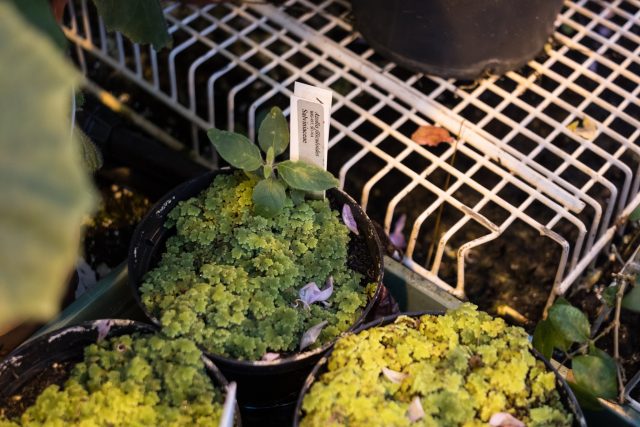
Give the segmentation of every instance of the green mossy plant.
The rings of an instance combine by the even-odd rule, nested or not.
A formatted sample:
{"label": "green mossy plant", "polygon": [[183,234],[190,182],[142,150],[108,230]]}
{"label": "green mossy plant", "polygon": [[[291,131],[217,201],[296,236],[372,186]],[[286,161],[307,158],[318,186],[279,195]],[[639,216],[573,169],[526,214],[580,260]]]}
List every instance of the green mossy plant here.
{"label": "green mossy plant", "polygon": [[[310,348],[315,348],[332,340],[354,324],[367,300],[367,294],[361,286],[362,275],[347,267],[349,231],[326,200],[306,200],[295,204],[291,198],[285,198],[279,214],[273,217],[265,217],[255,212],[252,196],[260,178],[237,171],[235,173],[218,175],[210,187],[194,198],[181,202],[168,216],[166,227],[175,227],[177,234],[168,239],[165,252],[156,268],[148,272],[140,288],[143,305],[161,322],[165,334],[170,337],[188,337],[212,354],[244,360],[259,360],[268,353],[284,354],[298,352],[304,332],[326,321],[317,340]],[[301,301],[301,289],[312,281],[322,286],[333,278],[333,291],[324,304],[306,304]]]}
{"label": "green mossy plant", "polygon": [[[507,326],[502,319],[495,319],[470,304],[464,304],[459,308],[441,316],[426,315],[416,318],[401,316],[393,324],[369,329],[339,339],[328,361],[328,371],[317,379],[304,399],[302,408],[305,414],[300,426],[431,426],[436,427],[459,426],[487,426],[492,416],[508,413],[529,427],[567,427],[572,425],[572,416],[564,409],[556,390],[554,374],[547,371],[543,363],[533,356],[526,332],[520,328]],[[421,411],[410,410],[411,403],[421,406]]]}
{"label": "green mossy plant", "polygon": [[200,351],[192,341],[184,339],[169,340],[157,335],[140,335],[134,334],[111,338],[85,348],[83,361],[74,366],[69,378],[62,387],[51,385],[40,394],[35,403],[24,412],[20,419],[8,420],[0,415],[0,427],[35,426],[203,426],[218,425],[222,410],[223,395],[215,388],[205,370]]}

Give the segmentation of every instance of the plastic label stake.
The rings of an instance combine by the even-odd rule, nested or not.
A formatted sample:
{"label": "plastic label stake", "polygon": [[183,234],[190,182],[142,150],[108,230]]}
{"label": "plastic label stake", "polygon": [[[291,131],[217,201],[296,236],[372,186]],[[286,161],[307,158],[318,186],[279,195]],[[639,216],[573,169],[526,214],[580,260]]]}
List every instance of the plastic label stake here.
{"label": "plastic label stake", "polygon": [[327,166],[328,144],[332,96],[332,91],[301,83],[295,82],[294,93],[291,97],[290,117],[290,159],[305,161],[326,170]]}

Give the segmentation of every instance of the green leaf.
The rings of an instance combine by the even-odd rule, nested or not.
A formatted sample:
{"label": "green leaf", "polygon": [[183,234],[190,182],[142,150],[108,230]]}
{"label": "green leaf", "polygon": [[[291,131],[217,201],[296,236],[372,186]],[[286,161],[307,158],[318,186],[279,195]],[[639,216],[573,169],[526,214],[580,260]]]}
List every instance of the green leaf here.
{"label": "green leaf", "polygon": [[310,192],[315,191],[324,191],[339,185],[339,181],[328,172],[314,165],[300,161],[292,161],[288,160],[281,163],[277,166],[280,177],[292,188]]}
{"label": "green leaf", "polygon": [[268,164],[263,166],[263,174],[265,179],[271,177],[273,169],[272,166],[268,165]]}
{"label": "green leaf", "polygon": [[584,390],[596,397],[600,397],[610,399],[615,398],[617,394],[617,381],[616,364],[613,358],[600,351],[597,355],[583,355],[575,357],[572,361],[572,369],[576,384]]}
{"label": "green leaf", "polygon": [[561,304],[555,304],[550,308],[548,318],[555,328],[564,339],[573,342],[583,343],[589,339],[590,327],[587,317],[577,308],[569,305]]}
{"label": "green leaf", "polygon": [[536,326],[533,336],[533,346],[544,356],[548,359],[550,359],[554,348],[557,348],[566,352],[570,346],[571,342],[565,340],[561,334],[553,325],[549,319],[545,319],[540,321]]}
{"label": "green leaf", "polygon": [[98,148],[89,138],[85,133],[78,129],[77,131],[77,136],[80,143],[82,160],[84,165],[86,169],[89,173],[94,173],[102,167],[103,163],[103,158],[101,153]]}
{"label": "green leaf", "polygon": [[629,310],[640,313],[640,286],[636,284],[624,297],[622,300],[622,307]]}
{"label": "green leaf", "polygon": [[289,144],[289,129],[286,119],[279,107],[273,107],[262,122],[259,129],[258,136],[259,144],[263,152],[267,153],[269,148],[273,148],[275,156],[282,154],[286,149]]}
{"label": "green leaf", "polygon": [[286,195],[284,187],[278,180],[272,179],[266,179],[258,182],[253,191],[253,197],[252,195],[256,213],[261,216],[270,217],[274,216],[280,212],[284,206]]}
{"label": "green leaf", "polygon": [[290,191],[290,195],[292,200],[295,206],[296,205],[297,206],[304,202],[305,198],[305,192],[301,190],[291,189]]}
{"label": "green leaf", "polygon": [[273,165],[275,157],[274,150],[274,148],[273,147],[269,147],[266,154],[266,162],[269,166]]}
{"label": "green leaf", "polygon": [[619,286],[617,285],[613,286],[610,286],[605,289],[602,294],[603,299],[608,306],[610,307],[614,307],[616,302],[616,296]]}
{"label": "green leaf", "polygon": [[172,41],[162,9],[161,5],[159,0],[93,0],[99,13],[108,29],[121,32],[134,42],[139,43],[151,43],[156,50],[158,50],[171,45]]}
{"label": "green leaf", "polygon": [[637,221],[640,220],[640,207],[638,207],[632,211],[629,217],[629,220],[633,221]]}
{"label": "green leaf", "polygon": [[50,38],[53,43],[63,52],[67,46],[67,41],[59,25],[54,18],[49,0],[12,0],[11,2],[22,15],[24,19],[32,25],[43,34]]}
{"label": "green leaf", "polygon": [[247,171],[255,171],[261,167],[263,163],[260,151],[256,145],[252,143],[249,139],[239,134],[227,131],[224,131],[213,128],[206,133],[219,155],[232,166]]}
{"label": "green leaf", "polygon": [[554,340],[555,332],[551,323],[551,322],[545,319],[540,321],[536,326],[533,336],[533,345],[545,358],[549,359],[551,358],[554,346]]}
{"label": "green leaf", "polygon": [[90,181],[82,166],[78,141],[73,136],[70,126],[70,112],[74,87],[81,82],[81,77],[47,38],[27,24],[10,3],[0,1],[0,64],[0,119],[0,201],[0,258],[0,330],[9,323],[32,319],[45,320],[55,315],[78,253],[81,224],[95,200]]}

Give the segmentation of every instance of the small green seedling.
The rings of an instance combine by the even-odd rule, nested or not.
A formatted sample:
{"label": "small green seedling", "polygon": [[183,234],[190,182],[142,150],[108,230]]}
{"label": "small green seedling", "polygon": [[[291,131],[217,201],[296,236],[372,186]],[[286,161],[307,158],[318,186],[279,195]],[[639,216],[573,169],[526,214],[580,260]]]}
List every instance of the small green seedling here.
{"label": "small green seedling", "polygon": [[[260,180],[254,188],[252,197],[257,214],[267,217],[272,217],[279,213],[284,206],[286,198],[289,197],[297,204],[303,201],[306,193],[324,191],[337,186],[339,182],[332,174],[318,167],[303,161],[295,161],[287,160],[276,163],[275,159],[286,151],[289,144],[289,130],[287,122],[281,110],[277,107],[273,107],[262,122],[258,132],[258,147],[243,135],[213,128],[207,132],[209,138],[219,155],[232,166],[243,170],[247,173],[257,176]],[[261,151],[266,155],[264,160]]]}

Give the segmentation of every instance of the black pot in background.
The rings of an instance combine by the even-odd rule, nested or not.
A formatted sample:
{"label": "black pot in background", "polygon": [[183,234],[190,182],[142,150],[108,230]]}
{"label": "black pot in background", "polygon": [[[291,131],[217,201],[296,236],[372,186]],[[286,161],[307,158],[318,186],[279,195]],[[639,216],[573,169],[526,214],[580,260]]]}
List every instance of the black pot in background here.
{"label": "black pot in background", "polygon": [[475,79],[487,73],[500,74],[523,65],[539,53],[553,31],[554,21],[562,6],[564,0],[352,0],[356,28],[376,51],[403,66],[411,70],[460,79]]}
{"label": "black pot in background", "polygon": [[[54,384],[62,385],[67,379],[73,365],[83,360],[85,347],[97,342],[98,336],[98,324],[104,320],[98,320],[80,323],[79,325],[66,327],[43,335],[19,347],[9,355],[0,364],[0,409],[8,406],[12,396],[19,394],[23,397],[20,402],[24,404],[21,413],[34,403],[38,395],[48,386]],[[105,338],[115,337],[134,333],[149,334],[157,332],[157,327],[143,323],[130,320],[108,319],[111,326]],[[204,355],[202,358],[209,376],[216,386],[224,389],[229,384],[217,367]],[[241,427],[238,407],[236,407],[235,425]],[[6,415],[12,417],[19,415],[9,411]]]}
{"label": "black pot in background", "polygon": [[[279,417],[283,412],[279,408],[292,413],[298,393],[310,371],[323,354],[332,344],[329,343],[320,348],[271,362],[261,361],[242,361],[206,353],[222,371],[227,379],[238,382],[238,400],[243,412],[243,420],[254,416],[263,420],[255,425],[283,425],[281,421],[269,420],[268,414],[277,412]],[[160,322],[143,305],[140,298],[139,287],[143,281],[144,275],[156,265],[164,252],[166,239],[175,234],[175,229],[166,229],[164,225],[166,216],[181,201],[194,197],[210,186],[217,173],[229,173],[233,171],[227,170],[211,172],[187,182],[173,190],[160,200],[156,204],[138,226],[131,241],[128,265],[129,279],[138,303],[152,322],[160,326]],[[364,239],[369,251],[370,261],[358,260],[368,283],[373,281],[379,284],[374,296],[368,303],[351,330],[361,324],[375,303],[380,293],[383,271],[383,259],[380,242],[373,224],[360,207],[349,195],[337,189],[327,191],[327,196],[332,204],[332,209],[340,211],[344,203],[349,204],[360,231],[360,237],[351,235],[351,239]]]}
{"label": "black pot in background", "polygon": [[[532,352],[535,357],[543,362],[548,370],[554,373],[556,381],[556,388],[566,409],[573,414],[574,418],[573,427],[587,427],[586,421],[576,398],[573,392],[565,380],[551,364],[548,360],[541,355],[538,351],[532,348]],[[327,371],[327,363],[335,347],[324,355],[314,368],[307,378],[299,395],[295,412],[293,426],[298,427],[302,418],[302,404],[305,396],[312,386],[315,379]],[[422,311],[420,312],[400,313],[380,318],[366,324],[362,325],[352,332],[356,334],[364,330],[380,326],[384,326],[394,322],[400,316],[418,317],[426,314],[433,315],[441,315],[445,312]]]}

